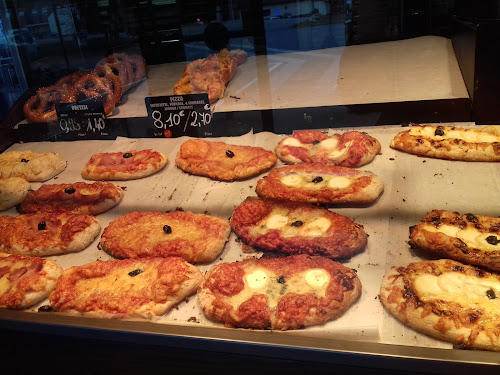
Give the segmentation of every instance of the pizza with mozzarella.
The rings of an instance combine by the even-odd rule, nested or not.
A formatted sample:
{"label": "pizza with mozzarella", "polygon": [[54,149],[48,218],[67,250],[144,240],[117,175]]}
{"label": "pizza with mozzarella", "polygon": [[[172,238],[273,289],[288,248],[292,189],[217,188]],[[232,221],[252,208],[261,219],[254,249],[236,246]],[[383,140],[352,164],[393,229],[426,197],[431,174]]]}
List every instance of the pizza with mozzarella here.
{"label": "pizza with mozzarella", "polygon": [[322,324],[341,316],[361,295],[361,284],[355,271],[327,258],[304,255],[296,255],[287,257],[258,259],[252,258],[240,262],[219,264],[211,268],[206,274],[202,285],[198,293],[199,301],[203,312],[209,319],[219,322],[223,322],[226,326],[262,329],[286,330],[302,328],[308,326]]}
{"label": "pizza with mozzarella", "polygon": [[233,230],[246,244],[263,249],[292,255],[299,254],[320,255],[335,259],[350,257],[364,248],[367,243],[367,236],[362,226],[357,224],[348,218],[312,204],[262,199],[252,199],[245,202],[236,208],[231,218],[231,226]]}
{"label": "pizza with mozzarella", "polygon": [[34,256],[46,256],[80,251],[86,248],[96,237],[99,234],[100,226],[98,222],[93,216],[85,215],[76,215],[65,213],[53,214],[55,213],[39,213],[33,214],[20,215],[16,217],[8,216],[0,216],[0,251],[15,254]]}
{"label": "pizza with mozzarella", "polygon": [[496,126],[490,126],[479,128],[463,128],[452,126],[441,126],[421,125],[413,124],[410,130],[402,132],[395,136],[391,143],[391,147],[408,153],[442,159],[469,161],[482,161],[491,162],[500,161],[500,129]]}
{"label": "pizza with mozzarella", "polygon": [[123,190],[119,187],[111,183],[101,182],[97,182],[90,184],[82,182],[76,182],[78,183],[66,184],[42,185],[39,189],[29,194],[21,204],[19,210],[23,213],[67,213],[91,215],[96,215],[110,209],[119,203],[123,195]]}
{"label": "pizza with mozzarella", "polygon": [[52,261],[35,257],[0,253],[0,308],[17,309],[24,309],[34,305],[45,299],[55,287],[56,281],[62,272],[62,268]]}
{"label": "pizza with mozzarella", "polygon": [[8,177],[10,178],[0,179],[0,211],[6,210],[22,202],[25,198],[31,189],[31,184],[23,178],[19,177]]}
{"label": "pizza with mozzarella", "polygon": [[160,152],[149,149],[139,151],[133,150],[125,152],[109,153],[101,153],[93,155],[86,164],[81,174],[84,179],[95,180],[127,180],[143,178],[156,172],[166,166],[168,160],[166,156]]}
{"label": "pizza with mozzarella", "polygon": [[452,260],[443,259],[432,261],[424,261],[393,268],[384,276],[380,291],[380,300],[387,310],[404,324],[420,332],[438,339],[451,342],[459,347],[500,351],[500,276],[482,269],[460,263]]}
{"label": "pizza with mozzarella", "polygon": [[0,154],[0,178],[16,177],[20,177],[32,182],[37,181],[45,181],[55,176],[61,172],[66,168],[66,162],[59,154],[50,152],[44,153],[38,153],[27,150],[25,151],[13,151],[5,152]]}
{"label": "pizza with mozzarella", "polygon": [[171,213],[149,212],[134,212],[121,216],[109,224],[105,229],[102,235],[100,244],[103,250],[118,258],[134,258],[179,256],[192,263],[199,262],[211,262],[219,255],[228,239],[230,232],[230,226],[227,220],[202,214],[178,211]]}
{"label": "pizza with mozzarella", "polygon": [[295,132],[292,136],[287,137],[280,141],[275,150],[276,155],[283,161],[289,164],[304,163],[321,163],[337,165],[347,167],[358,167],[370,163],[381,150],[381,146],[378,140],[363,132],[353,131],[346,132],[342,134],[336,134],[329,136],[317,130],[303,130]]}
{"label": "pizza with mozzarella", "polygon": [[344,167],[316,163],[291,165],[272,169],[268,176],[258,181],[256,191],[260,197],[304,202],[333,204],[344,203],[366,204],[374,202],[382,192],[384,186],[382,180],[372,172],[352,169]]}
{"label": "pizza with mozzarella", "polygon": [[194,293],[202,281],[203,276],[199,270],[179,257],[170,257],[164,258],[153,257],[149,258],[105,261],[98,261],[80,266],[75,266],[65,270],[58,280],[55,289],[49,297],[49,301],[54,310],[71,313],[81,313],[87,316],[93,316],[105,318],[127,318],[140,317],[148,319],[165,315],[168,311]]}
{"label": "pizza with mozzarella", "polygon": [[426,215],[418,225],[410,228],[410,246],[418,248],[435,257],[453,259],[465,263],[478,266],[482,266],[495,271],[500,271],[500,218],[470,214],[461,215],[455,212],[450,212],[442,210],[433,210]]}

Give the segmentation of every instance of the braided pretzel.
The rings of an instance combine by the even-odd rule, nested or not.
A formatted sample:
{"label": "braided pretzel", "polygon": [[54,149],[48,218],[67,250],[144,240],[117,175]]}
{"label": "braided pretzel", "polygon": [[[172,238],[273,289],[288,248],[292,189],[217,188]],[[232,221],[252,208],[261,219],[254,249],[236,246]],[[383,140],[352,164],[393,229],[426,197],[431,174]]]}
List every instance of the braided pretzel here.
{"label": "braided pretzel", "polygon": [[41,88],[37,91],[35,95],[26,101],[23,107],[24,113],[28,120],[34,122],[42,122],[57,121],[57,115],[55,107],[55,104],[61,101],[62,97],[66,94],[67,90],[59,85],[54,85],[49,87]]}
{"label": "braided pretzel", "polygon": [[108,77],[100,77],[94,73],[89,73],[78,80],[70,90],[64,99],[64,102],[78,102],[90,99],[96,101],[102,101],[106,115],[108,116],[112,114],[116,101],[115,92],[113,88],[113,83]]}

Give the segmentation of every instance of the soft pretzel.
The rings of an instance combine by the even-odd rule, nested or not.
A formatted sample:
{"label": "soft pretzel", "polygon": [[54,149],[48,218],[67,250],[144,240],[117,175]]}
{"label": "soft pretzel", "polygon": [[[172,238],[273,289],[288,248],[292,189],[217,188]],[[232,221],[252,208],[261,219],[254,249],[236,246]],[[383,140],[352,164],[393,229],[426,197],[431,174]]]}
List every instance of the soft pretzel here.
{"label": "soft pretzel", "polygon": [[142,56],[138,55],[129,55],[129,62],[131,65],[134,73],[133,78],[134,84],[136,84],[146,75],[146,71],[147,67],[145,59]]}
{"label": "soft pretzel", "polygon": [[55,104],[61,101],[62,97],[68,92],[62,85],[54,85],[49,87],[40,88],[35,95],[26,101],[23,107],[24,113],[28,120],[35,122],[40,122],[57,121],[57,115],[55,107]]}
{"label": "soft pretzel", "polygon": [[115,105],[117,105],[121,98],[123,94],[123,81],[119,78],[124,76],[120,74],[120,70],[115,66],[122,64],[117,64],[111,63],[113,64],[107,64],[96,67],[93,72],[98,76],[102,78],[103,77],[108,78],[112,83],[113,90],[115,101]]}

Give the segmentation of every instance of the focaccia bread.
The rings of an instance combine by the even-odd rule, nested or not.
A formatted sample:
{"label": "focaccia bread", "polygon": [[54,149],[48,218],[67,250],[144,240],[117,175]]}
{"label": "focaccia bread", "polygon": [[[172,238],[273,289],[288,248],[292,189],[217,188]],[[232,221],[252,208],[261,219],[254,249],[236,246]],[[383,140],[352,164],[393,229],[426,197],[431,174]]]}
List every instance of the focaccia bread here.
{"label": "focaccia bread", "polygon": [[6,210],[20,203],[24,200],[28,193],[31,188],[31,184],[23,178],[19,177],[8,177],[10,178],[0,179],[0,211]]}
{"label": "focaccia bread", "polygon": [[391,147],[408,153],[442,159],[469,161],[482,161],[489,162],[500,161],[500,129],[496,126],[490,126],[482,128],[464,128],[448,126],[414,125],[409,130],[399,133],[391,142]]}
{"label": "focaccia bread", "polygon": [[127,180],[143,178],[156,172],[166,166],[168,160],[166,156],[160,152],[149,149],[139,151],[133,150],[125,152],[109,153],[101,153],[93,155],[86,164],[81,174],[84,179],[95,180]]}
{"label": "focaccia bread", "polygon": [[329,136],[317,130],[303,130],[295,132],[292,136],[287,137],[280,141],[275,150],[276,155],[283,161],[290,164],[303,163],[321,163],[337,165],[347,167],[358,167],[370,163],[381,150],[381,146],[378,140],[363,132],[353,131],[346,132],[342,134],[336,134]]}
{"label": "focaccia bread", "polygon": [[450,258],[468,264],[485,267],[495,271],[500,271],[500,218],[470,214],[461,215],[457,213],[440,210],[433,210],[426,215],[418,225],[410,228],[410,245],[415,248],[419,248],[435,257]]}
{"label": "focaccia bread", "polygon": [[221,142],[210,142],[200,139],[190,139],[182,144],[176,158],[176,165],[184,171],[196,175],[205,176],[217,180],[229,181],[245,179],[257,175],[273,166],[277,161],[276,157],[272,151],[268,151],[258,147],[232,145]]}
{"label": "focaccia bread", "polygon": [[367,235],[362,227],[346,217],[311,204],[270,200],[255,199],[248,200],[236,208],[231,218],[231,226],[233,230],[246,244],[268,250],[293,255],[299,254],[320,255],[335,259],[348,258],[363,249],[367,243]]}
{"label": "focaccia bread", "polygon": [[34,305],[46,298],[55,287],[56,281],[62,272],[62,268],[52,261],[34,257],[0,253],[0,308],[17,309],[24,309]]}
{"label": "focaccia bread", "polygon": [[260,197],[313,203],[373,203],[383,191],[383,183],[381,179],[370,171],[355,170],[350,168],[314,163],[309,164],[298,164],[272,169],[268,176],[258,181],[256,191]]}
{"label": "focaccia bread", "polygon": [[41,213],[37,214],[32,214],[20,215],[15,217],[9,216],[0,216],[0,251],[15,254],[34,256],[46,256],[80,251],[86,248],[96,237],[99,234],[100,226],[98,222],[94,217],[87,215],[74,215],[66,213],[52,214],[54,213]]}
{"label": "focaccia bread", "polygon": [[57,311],[61,311],[105,318],[127,318],[140,317],[148,319],[158,316],[163,316],[173,307],[195,292],[202,280],[203,276],[199,270],[179,257],[169,257],[167,258],[152,258],[102,261],[98,261],[84,265],[72,267],[64,271],[57,281],[56,287],[49,297],[50,304]]}
{"label": "focaccia bread", "polygon": [[262,329],[286,330],[321,324],[339,317],[361,296],[361,284],[355,271],[324,257],[314,257],[306,255],[297,255],[287,257],[259,259],[252,258],[240,262],[219,264],[211,268],[206,274],[202,285],[198,293],[199,301],[203,312],[209,319],[223,323],[227,326]]}
{"label": "focaccia bread", "polygon": [[420,332],[438,339],[451,342],[460,347],[500,351],[500,345],[500,276],[472,266],[462,264],[453,260],[443,259],[439,260],[418,262],[399,267],[394,267],[384,276],[380,291],[380,300],[388,311],[404,324]]}
{"label": "focaccia bread", "polygon": [[13,151],[5,152],[0,154],[0,178],[16,177],[20,177],[32,182],[37,181],[45,181],[55,176],[61,172],[66,168],[66,162],[59,154],[50,152],[44,153],[38,153],[27,150],[25,151]]}
{"label": "focaccia bread", "polygon": [[100,244],[103,250],[119,258],[134,258],[179,256],[192,263],[197,262],[211,262],[219,255],[228,239],[230,232],[230,226],[227,220],[202,214],[178,211],[171,213],[149,212],[134,212],[121,216],[110,223],[103,233]]}
{"label": "focaccia bread", "polygon": [[91,215],[96,215],[110,209],[121,201],[123,194],[123,190],[119,187],[111,183],[97,182],[91,184],[80,182],[67,184],[43,185],[37,190],[29,194],[21,204],[19,210],[23,213],[36,213],[40,212],[47,213],[67,213]]}

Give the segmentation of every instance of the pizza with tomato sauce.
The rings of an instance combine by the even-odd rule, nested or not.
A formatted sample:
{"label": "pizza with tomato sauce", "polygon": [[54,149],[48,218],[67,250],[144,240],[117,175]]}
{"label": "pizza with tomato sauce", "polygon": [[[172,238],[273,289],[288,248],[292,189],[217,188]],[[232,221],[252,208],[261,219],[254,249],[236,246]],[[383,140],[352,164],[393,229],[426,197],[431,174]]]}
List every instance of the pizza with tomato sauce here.
{"label": "pizza with tomato sauce", "polygon": [[110,209],[119,203],[123,195],[123,191],[120,187],[108,182],[97,182],[90,184],[82,182],[76,182],[78,183],[66,184],[42,185],[39,189],[29,194],[21,204],[19,210],[23,213],[67,213],[91,215],[96,215]]}
{"label": "pizza with tomato sauce", "polygon": [[15,254],[34,256],[46,256],[80,251],[86,248],[96,237],[99,234],[100,226],[98,222],[93,216],[85,215],[76,215],[65,213],[56,214],[52,213],[39,213],[35,214],[30,214],[20,215],[16,217],[8,216],[0,216],[0,251]]}
{"label": "pizza with tomato sauce", "polygon": [[34,305],[45,299],[55,287],[56,281],[62,272],[62,268],[53,261],[35,257],[0,253],[0,308],[17,309],[24,309]]}
{"label": "pizza with tomato sauce", "polygon": [[179,257],[157,258],[150,258],[104,261],[98,261],[80,266],[75,266],[65,270],[58,280],[55,289],[51,294],[49,298],[50,305],[57,311],[107,318],[130,318],[139,317],[148,319],[165,315],[168,311],[194,293],[202,281],[203,276],[199,270]]}
{"label": "pizza with tomato sauce", "polygon": [[219,255],[228,239],[230,232],[229,221],[208,215],[177,211],[172,213],[148,212],[134,212],[121,216],[109,224],[103,232],[100,243],[103,250],[118,258],[134,258],[179,256],[192,263],[199,262],[211,262]]}
{"label": "pizza with tomato sauce", "polygon": [[361,284],[355,271],[327,258],[307,255],[296,255],[287,257],[258,259],[252,258],[240,262],[219,264],[211,268],[206,274],[202,285],[198,293],[200,304],[203,312],[209,319],[223,323],[227,326],[262,329],[288,330],[321,324],[340,316],[361,296]]}
{"label": "pizza with tomato sauce", "polygon": [[182,144],[176,158],[176,165],[183,171],[196,175],[204,176],[216,180],[230,181],[246,179],[257,175],[264,171],[269,169],[276,163],[277,159],[273,152],[265,150],[259,147],[232,145],[221,142],[210,142],[199,139],[190,139]]}
{"label": "pizza with tomato sauce", "polygon": [[336,134],[329,136],[317,130],[303,130],[295,132],[292,136],[287,137],[280,141],[275,150],[276,155],[283,161],[289,164],[304,163],[321,163],[337,165],[347,167],[358,167],[370,163],[381,150],[380,142],[376,139],[363,132],[353,131],[346,132],[342,134]]}
{"label": "pizza with tomato sauce", "polygon": [[166,166],[168,160],[166,156],[160,152],[149,149],[137,151],[133,150],[125,152],[109,153],[101,153],[93,155],[86,164],[81,174],[84,179],[95,180],[127,180],[143,178],[152,174],[158,171]]}

